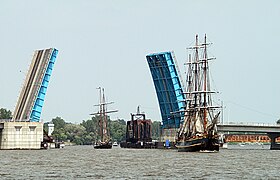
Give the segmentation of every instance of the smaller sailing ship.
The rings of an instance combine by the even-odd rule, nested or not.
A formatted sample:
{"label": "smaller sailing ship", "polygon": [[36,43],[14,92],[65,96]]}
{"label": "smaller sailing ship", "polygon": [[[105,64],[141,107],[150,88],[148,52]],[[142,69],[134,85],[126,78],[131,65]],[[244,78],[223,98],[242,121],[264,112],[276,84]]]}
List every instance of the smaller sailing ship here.
{"label": "smaller sailing ship", "polygon": [[98,134],[100,139],[96,142],[94,144],[94,148],[97,149],[111,149],[112,147],[112,143],[110,138],[110,134],[108,126],[108,115],[106,114],[110,113],[117,112],[117,110],[107,111],[107,105],[110,104],[114,103],[112,102],[107,103],[105,100],[104,88],[99,87],[100,95],[100,102],[97,106],[99,107],[99,109],[97,113],[90,114],[90,115],[94,115],[98,120],[98,130],[99,134]]}
{"label": "smaller sailing ship", "polygon": [[206,34],[203,43],[199,43],[198,39],[198,35],[196,35],[196,41],[194,46],[189,48],[194,51],[193,56],[189,55],[189,60],[187,63],[188,68],[186,80],[187,80],[186,104],[186,106],[184,113],[184,120],[181,126],[177,135],[176,146],[178,149],[178,151],[219,151],[219,138],[217,132],[217,125],[220,113],[220,106],[214,106],[212,96],[215,92],[211,90],[210,82],[209,65],[209,61],[215,58],[208,58],[207,47],[210,43],[207,43]]}

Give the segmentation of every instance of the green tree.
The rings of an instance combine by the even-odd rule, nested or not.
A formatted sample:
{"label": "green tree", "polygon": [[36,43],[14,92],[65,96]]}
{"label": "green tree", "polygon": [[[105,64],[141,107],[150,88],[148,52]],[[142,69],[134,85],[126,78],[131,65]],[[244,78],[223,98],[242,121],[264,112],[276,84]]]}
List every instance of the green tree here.
{"label": "green tree", "polygon": [[52,123],[54,124],[54,130],[52,134],[52,136],[53,136],[55,140],[60,141],[66,141],[68,138],[66,134],[65,129],[66,122],[60,117],[55,117],[57,118],[52,119]]}
{"label": "green tree", "polygon": [[53,123],[56,129],[64,128],[66,124],[66,123],[61,117],[57,117],[53,119],[52,118],[52,123]]}
{"label": "green tree", "polygon": [[[61,117],[57,117],[51,120],[54,125],[54,131],[52,134],[55,140],[60,141],[65,141],[69,140],[74,143],[78,145],[90,145],[95,141],[99,139],[100,139],[99,132],[99,128],[98,124],[100,119],[99,116],[93,116],[91,119],[87,120],[83,120],[82,123],[78,124],[66,123]],[[113,121],[111,121],[109,116],[107,117],[108,121],[108,126],[111,137],[111,140],[121,142],[119,141],[125,140],[126,127],[126,123],[124,120],[120,119]],[[47,128],[48,123],[44,123],[44,128]]]}
{"label": "green tree", "polygon": [[279,124],[280,124],[280,119],[278,119],[276,123]]}
{"label": "green tree", "polygon": [[84,145],[92,145],[95,139],[94,138],[94,134],[92,133],[87,133],[86,135],[82,137],[82,141]]}
{"label": "green tree", "polygon": [[112,121],[111,120],[109,125],[111,138],[113,141],[117,141],[120,142],[124,140],[125,140],[126,132],[126,122],[123,120],[117,119],[119,120]]}
{"label": "green tree", "polygon": [[11,111],[4,108],[1,108],[0,111],[0,119],[12,119],[12,112]]}
{"label": "green tree", "polygon": [[97,119],[96,117],[92,117],[92,119],[88,120],[85,121],[84,119],[83,122],[82,121],[81,125],[86,128],[87,133],[91,133],[92,132],[96,133],[98,120]]}
{"label": "green tree", "polygon": [[65,129],[64,129],[68,139],[72,142],[73,142],[78,145],[82,145],[83,143],[83,137],[86,136],[86,128],[80,125],[72,124],[70,123],[65,125]]}
{"label": "green tree", "polygon": [[[91,143],[95,141],[100,138],[99,133],[99,129],[98,125],[99,117],[95,116],[94,116],[89,120],[85,120],[87,121],[83,120],[83,122],[80,124],[84,127],[85,127],[87,135],[91,136]],[[88,139],[89,138],[85,138],[84,141],[84,143],[89,144]]]}

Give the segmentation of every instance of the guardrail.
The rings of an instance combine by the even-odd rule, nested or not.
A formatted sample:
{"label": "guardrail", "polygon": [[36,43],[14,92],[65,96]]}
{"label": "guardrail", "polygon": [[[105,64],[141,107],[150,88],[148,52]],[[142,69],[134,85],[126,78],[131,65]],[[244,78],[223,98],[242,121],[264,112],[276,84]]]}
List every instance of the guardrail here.
{"label": "guardrail", "polygon": [[280,124],[263,123],[259,123],[247,122],[246,123],[242,122],[236,122],[238,123],[232,122],[228,122],[230,123],[222,123],[224,124],[219,123],[218,125],[230,125],[228,126],[233,125],[237,125],[252,126],[279,126],[280,128]]}
{"label": "guardrail", "polygon": [[26,119],[19,121],[20,120],[14,121],[11,119],[0,119],[0,122],[30,122],[30,120]]}

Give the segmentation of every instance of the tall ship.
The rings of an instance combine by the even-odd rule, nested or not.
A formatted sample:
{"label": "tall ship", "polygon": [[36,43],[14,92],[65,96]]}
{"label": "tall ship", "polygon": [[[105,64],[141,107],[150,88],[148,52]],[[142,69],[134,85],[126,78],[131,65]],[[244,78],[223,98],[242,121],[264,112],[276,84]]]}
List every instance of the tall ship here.
{"label": "tall ship", "polygon": [[217,129],[217,124],[219,119],[221,108],[220,106],[215,106],[213,102],[212,95],[218,92],[216,92],[211,90],[209,67],[209,61],[210,61],[216,58],[209,58],[207,53],[208,47],[211,44],[207,42],[206,34],[202,43],[199,42],[198,35],[196,35],[195,44],[194,46],[187,48],[193,52],[189,56],[187,64],[186,62],[187,67],[186,80],[186,93],[185,91],[186,99],[186,107],[183,113],[184,115],[183,123],[181,125],[176,138],[176,146],[179,152],[208,151],[219,151],[219,147]]}
{"label": "tall ship", "polygon": [[98,135],[100,139],[95,142],[94,144],[94,148],[97,149],[110,149],[112,148],[112,144],[110,136],[110,134],[108,126],[108,113],[113,113],[118,111],[116,110],[107,111],[107,106],[108,104],[112,104],[114,102],[106,102],[105,99],[104,88],[99,87],[99,95],[100,101],[98,105],[99,109],[97,113],[93,113],[89,115],[94,115],[98,120],[97,126],[98,131]]}

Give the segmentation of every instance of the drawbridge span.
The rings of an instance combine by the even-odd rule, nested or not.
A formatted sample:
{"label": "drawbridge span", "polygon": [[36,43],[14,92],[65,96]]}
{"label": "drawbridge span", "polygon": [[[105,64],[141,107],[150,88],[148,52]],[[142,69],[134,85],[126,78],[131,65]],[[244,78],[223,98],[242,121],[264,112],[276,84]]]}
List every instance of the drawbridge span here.
{"label": "drawbridge span", "polygon": [[31,64],[22,89],[13,114],[13,121],[22,121],[39,122],[46,93],[50,78],[54,65],[58,52],[58,50],[54,48],[48,48],[50,49],[36,50],[33,56],[32,62]]}
{"label": "drawbridge span", "polygon": [[175,128],[175,129],[180,127],[180,124],[183,119],[182,114],[178,113],[172,113],[175,112],[179,112],[184,110],[184,96],[181,82],[179,76],[180,75],[176,67],[175,57],[172,52],[163,52],[161,53],[150,54],[146,56],[146,57],[150,70],[153,80],[160,108],[162,118],[163,128],[166,129]]}

